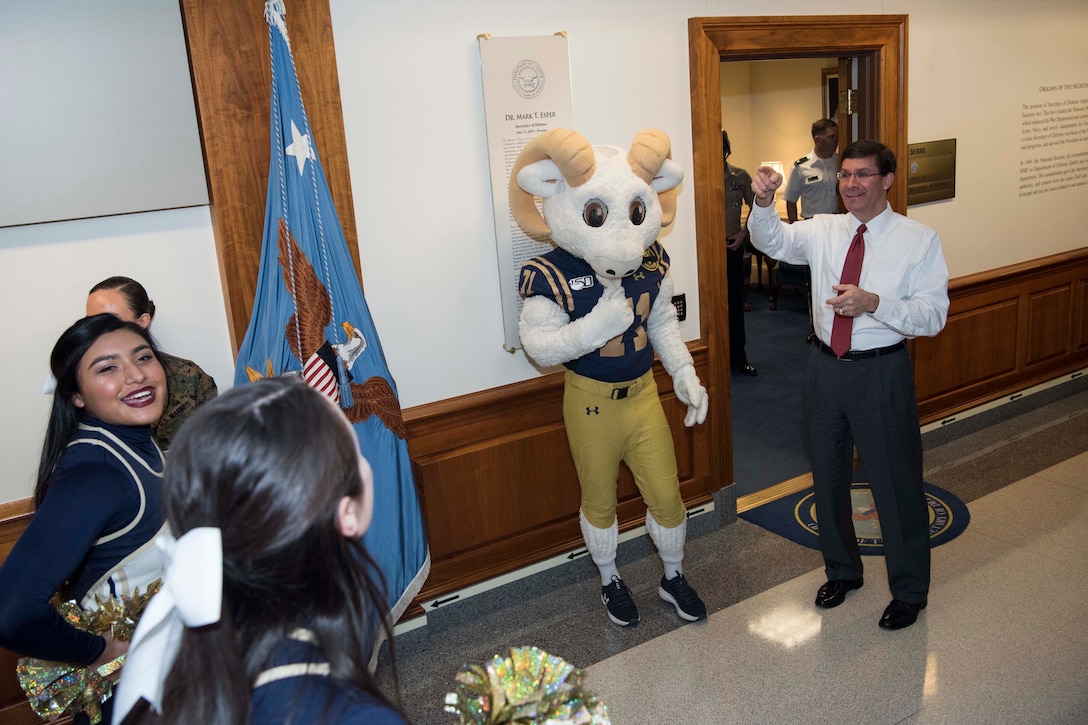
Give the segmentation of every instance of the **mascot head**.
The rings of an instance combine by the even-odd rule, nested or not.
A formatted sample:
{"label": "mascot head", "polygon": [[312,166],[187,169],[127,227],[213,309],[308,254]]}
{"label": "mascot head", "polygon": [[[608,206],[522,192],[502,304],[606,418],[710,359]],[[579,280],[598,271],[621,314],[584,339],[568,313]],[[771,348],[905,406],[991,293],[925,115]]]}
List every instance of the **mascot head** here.
{"label": "mascot head", "polygon": [[[683,169],[670,158],[671,146],[668,136],[660,130],[640,130],[628,150],[613,146],[593,146],[581,135],[569,129],[555,129],[542,134],[524,147],[512,170],[509,190],[510,206],[515,219],[530,236],[551,239],[557,246],[589,263],[599,277],[617,279],[633,274],[641,265],[644,251],[656,240],[662,227],[672,223],[676,205],[676,188],[683,179]],[[533,197],[542,197],[543,217],[538,210]]]}

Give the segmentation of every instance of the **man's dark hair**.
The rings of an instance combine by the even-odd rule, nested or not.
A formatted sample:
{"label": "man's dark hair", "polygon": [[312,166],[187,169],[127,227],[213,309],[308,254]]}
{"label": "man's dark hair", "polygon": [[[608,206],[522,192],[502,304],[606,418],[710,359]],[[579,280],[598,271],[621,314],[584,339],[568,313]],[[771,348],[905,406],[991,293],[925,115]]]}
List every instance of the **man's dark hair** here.
{"label": "man's dark hair", "polygon": [[824,132],[824,131],[832,128],[837,129],[837,122],[831,119],[825,118],[821,118],[813,123],[811,127],[811,134],[814,138]]}
{"label": "man's dark hair", "polygon": [[731,146],[727,132],[723,128],[722,133],[723,153],[726,158],[731,154]]}
{"label": "man's dark hair", "polygon": [[841,159],[862,159],[874,157],[880,174],[885,175],[896,171],[897,161],[893,151],[881,142],[873,140],[858,140],[849,145],[841,154]]}

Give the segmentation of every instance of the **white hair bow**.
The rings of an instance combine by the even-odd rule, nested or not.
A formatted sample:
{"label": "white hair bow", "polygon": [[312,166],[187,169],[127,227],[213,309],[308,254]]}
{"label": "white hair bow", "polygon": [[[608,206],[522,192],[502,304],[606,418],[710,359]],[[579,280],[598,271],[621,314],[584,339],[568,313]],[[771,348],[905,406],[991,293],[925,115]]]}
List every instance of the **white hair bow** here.
{"label": "white hair bow", "polygon": [[205,626],[219,621],[222,603],[222,547],[221,532],[217,527],[193,528],[177,540],[169,533],[155,542],[162,551],[167,564],[161,589],[150,601],[134,633],[115,697],[113,723],[120,723],[141,698],[150,702],[155,711],[161,714],[163,685],[176,657],[184,629]]}

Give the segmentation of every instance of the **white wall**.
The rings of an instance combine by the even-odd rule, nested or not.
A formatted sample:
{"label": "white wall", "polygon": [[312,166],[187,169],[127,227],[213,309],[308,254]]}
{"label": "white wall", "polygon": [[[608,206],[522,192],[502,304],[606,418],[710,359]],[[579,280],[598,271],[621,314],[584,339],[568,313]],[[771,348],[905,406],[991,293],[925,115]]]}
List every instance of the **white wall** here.
{"label": "white wall", "polygon": [[[706,13],[704,2],[584,2],[573,0],[537,3],[503,1],[441,4],[419,0],[382,0],[366,3],[332,0],[332,17],[366,294],[404,404],[409,406],[523,380],[538,374],[522,353],[505,353],[483,112],[478,35],[527,36],[568,32],[575,127],[593,143],[626,145],[642,127],[663,128],[672,138],[674,158],[687,170],[692,166],[686,18]],[[698,305],[693,196],[688,181],[680,188],[678,218],[665,237],[678,292],[687,294],[689,311]],[[686,338],[698,337],[697,313],[683,325]],[[394,329],[401,340],[385,341]]]}
{"label": "white wall", "polygon": [[7,226],[209,204],[179,2],[134,2],[130,0],[39,0],[0,2],[0,87],[2,91],[0,137],[6,140],[3,166],[20,172],[0,174],[0,225]]}
{"label": "white wall", "polygon": [[[517,36],[568,31],[576,127],[593,142],[626,144],[640,127],[660,127],[672,135],[674,159],[691,169],[687,18],[695,16],[761,14],[772,10],[737,0],[608,0],[502,1],[330,0],[366,292],[404,406],[408,407],[519,381],[539,374],[520,354],[504,353],[476,35]],[[1039,0],[1023,7],[1008,0],[978,0],[956,7],[943,0],[827,0],[819,9],[822,14],[909,13],[909,143],[957,137],[959,156],[957,198],[910,208],[910,214],[940,230],[954,277],[1086,245],[1085,232],[1071,213],[1088,201],[1088,187],[1017,200],[1020,106],[1037,96],[1042,83],[1088,81],[1088,5],[1081,0]],[[86,289],[108,274],[127,274],[145,283],[160,308],[154,329],[166,349],[199,362],[226,388],[233,376],[214,244],[206,208],[0,230],[0,303],[8,312],[0,326],[3,341],[0,428],[0,502],[30,496],[47,406],[39,391],[51,347],[64,327],[80,314]],[[689,296],[685,338],[698,336],[693,197],[689,179],[680,190],[677,222],[665,240],[680,290]],[[774,5],[776,15],[812,14],[811,2],[785,0]]]}
{"label": "white wall", "polygon": [[[948,3],[941,0],[901,0],[887,12],[910,12],[908,107],[908,143],[957,138],[957,176],[956,199],[909,207],[909,215],[939,230],[951,275],[960,276],[1088,245],[1088,236],[1076,213],[1088,204],[1088,186],[1021,199],[1018,195],[1019,162],[1028,154],[1021,151],[1021,105],[1073,97],[1088,99],[1088,86],[1068,93],[1040,93],[1042,84],[1088,84],[1088,4],[1078,0],[1049,0],[1027,3],[1005,0]],[[1083,141],[1075,147],[1083,153],[1088,147]]]}
{"label": "white wall", "polygon": [[51,399],[40,392],[49,369],[49,356],[56,339],[73,322],[84,315],[86,297],[90,287],[109,276],[122,275],[136,279],[146,287],[157,308],[151,331],[162,349],[192,359],[214,377],[221,390],[233,381],[233,363],[208,206],[176,210],[0,229],[0,305],[6,312],[0,319],[0,400],[0,461],[4,462],[0,482],[0,502],[24,498],[31,494]]}

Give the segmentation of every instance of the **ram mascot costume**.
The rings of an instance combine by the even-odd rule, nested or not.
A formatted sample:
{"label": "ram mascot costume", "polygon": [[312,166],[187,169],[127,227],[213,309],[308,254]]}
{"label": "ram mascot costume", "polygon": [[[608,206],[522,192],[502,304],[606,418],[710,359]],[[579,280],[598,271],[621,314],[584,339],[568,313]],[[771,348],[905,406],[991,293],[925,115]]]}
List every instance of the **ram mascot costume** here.
{"label": "ram mascot costume", "polygon": [[[646,526],[665,568],[658,592],[688,622],[706,617],[706,607],[683,576],[682,562],[686,537],[686,512],[680,493],[673,441],[652,374],[655,350],[672,379],[677,397],[687,406],[686,427],[705,421],[708,394],[697,377],[690,353],[682,340],[674,306],[668,256],[656,237],[675,215],[676,189],[684,177],[681,167],[670,158],[669,136],[658,130],[639,131],[629,149],[591,144],[576,131],[555,128],[530,141],[519,154],[510,177],[510,206],[515,219],[531,237],[551,240],[558,248],[529,260],[522,268],[519,291],[524,300],[518,331],[526,354],[540,366],[565,365],[564,422],[581,489],[580,524],[586,546],[601,575],[602,601],[612,622],[623,627],[638,624],[638,610],[617,569],[618,522],[616,515],[619,462],[626,461],[647,506]],[[535,197],[541,197],[543,214],[537,208]]]}

